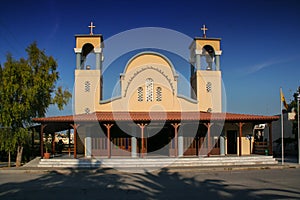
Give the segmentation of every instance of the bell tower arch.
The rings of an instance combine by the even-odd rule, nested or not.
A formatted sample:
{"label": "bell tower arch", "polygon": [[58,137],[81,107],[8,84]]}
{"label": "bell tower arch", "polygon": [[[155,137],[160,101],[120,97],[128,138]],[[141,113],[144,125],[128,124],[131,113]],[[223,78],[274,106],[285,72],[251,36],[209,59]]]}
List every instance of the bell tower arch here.
{"label": "bell tower arch", "polygon": [[221,38],[207,38],[206,33],[207,29],[204,24],[201,29],[203,32],[203,37],[195,37],[192,43],[189,48],[190,50],[191,74],[191,78],[192,98],[198,100],[199,108],[200,111],[209,112],[222,112],[222,84],[221,79],[220,58],[222,51],[220,45]]}
{"label": "bell tower arch", "polygon": [[[94,112],[95,105],[102,99],[102,92],[103,88],[102,79],[103,46],[103,38],[101,34],[94,34],[93,31],[94,26],[91,21],[90,30],[90,34],[75,34],[76,45],[74,49],[76,56],[75,82],[74,89],[75,94],[74,97],[74,102],[75,114],[89,113]],[[86,65],[87,56],[94,53],[95,62],[95,66]]]}

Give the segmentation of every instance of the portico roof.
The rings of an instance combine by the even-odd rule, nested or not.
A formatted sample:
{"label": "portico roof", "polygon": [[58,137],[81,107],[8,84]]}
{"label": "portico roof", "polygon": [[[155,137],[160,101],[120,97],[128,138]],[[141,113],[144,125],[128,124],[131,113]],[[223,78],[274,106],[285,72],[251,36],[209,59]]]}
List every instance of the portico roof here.
{"label": "portico roof", "polygon": [[238,122],[262,122],[262,123],[275,121],[279,119],[279,116],[272,116],[254,115],[246,114],[224,113],[219,113],[197,112],[94,112],[96,113],[63,116],[36,118],[33,119],[33,122],[40,123],[64,123],[85,122],[89,122],[96,121],[100,122],[127,121],[215,121]]}

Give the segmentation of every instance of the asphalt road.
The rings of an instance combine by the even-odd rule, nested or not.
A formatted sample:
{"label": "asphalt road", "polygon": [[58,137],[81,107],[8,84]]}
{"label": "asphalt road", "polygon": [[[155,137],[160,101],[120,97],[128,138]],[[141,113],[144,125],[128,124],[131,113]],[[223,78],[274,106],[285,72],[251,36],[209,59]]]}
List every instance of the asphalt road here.
{"label": "asphalt road", "polygon": [[86,199],[185,199],[243,199],[300,199],[300,168],[295,169],[272,169],[264,170],[209,172],[196,172],[191,170],[180,172],[174,172],[166,170],[155,173],[133,174],[123,173],[111,170],[87,171],[67,171],[43,173],[42,172],[24,173],[6,173],[2,171],[0,174],[0,199]]}

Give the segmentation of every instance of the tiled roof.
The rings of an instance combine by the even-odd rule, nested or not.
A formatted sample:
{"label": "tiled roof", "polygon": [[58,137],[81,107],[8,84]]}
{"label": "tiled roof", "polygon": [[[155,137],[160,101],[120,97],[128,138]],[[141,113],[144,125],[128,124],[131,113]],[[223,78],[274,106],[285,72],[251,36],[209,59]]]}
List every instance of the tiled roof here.
{"label": "tiled roof", "polygon": [[75,115],[63,116],[52,117],[38,118],[34,118],[33,121],[39,123],[51,123],[62,122],[69,123],[89,121],[104,121],[102,122],[113,121],[225,121],[230,121],[235,122],[239,121],[241,122],[254,121],[269,122],[278,120],[280,116],[271,116],[253,115],[245,114],[223,113],[218,113],[196,112],[135,112],[95,112],[97,113]]}

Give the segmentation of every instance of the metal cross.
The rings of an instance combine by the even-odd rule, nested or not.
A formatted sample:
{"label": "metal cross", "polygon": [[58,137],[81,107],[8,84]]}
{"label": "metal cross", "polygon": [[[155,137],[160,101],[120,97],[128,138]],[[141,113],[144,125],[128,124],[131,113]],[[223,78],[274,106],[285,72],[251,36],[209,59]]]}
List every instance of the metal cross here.
{"label": "metal cross", "polygon": [[206,32],[208,29],[205,25],[205,23],[201,29],[203,32],[203,37],[206,38]]}
{"label": "metal cross", "polygon": [[93,25],[93,22],[91,22],[90,26],[88,26],[90,29],[90,35],[93,35],[93,28],[97,27]]}

